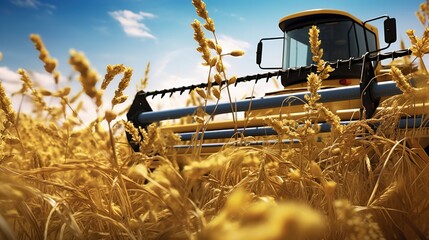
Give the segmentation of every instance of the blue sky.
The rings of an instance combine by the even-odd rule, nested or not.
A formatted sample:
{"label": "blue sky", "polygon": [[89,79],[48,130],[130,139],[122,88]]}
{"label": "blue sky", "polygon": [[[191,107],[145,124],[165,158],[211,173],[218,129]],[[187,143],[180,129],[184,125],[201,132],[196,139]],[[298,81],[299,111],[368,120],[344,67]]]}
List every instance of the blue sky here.
{"label": "blue sky", "polygon": [[[134,69],[134,74],[127,93],[132,100],[139,79],[143,77],[146,64],[151,63],[150,81],[148,91],[197,83],[206,82],[207,70],[200,65],[200,55],[194,50],[197,45],[193,39],[193,31],[190,24],[197,16],[190,0],[75,0],[69,1],[39,0],[0,0],[0,50],[3,54],[3,58],[0,62],[0,78],[11,92],[16,88],[14,82],[19,82],[15,73],[18,68],[23,68],[33,72],[43,86],[49,87],[54,82],[49,80],[50,76],[44,73],[43,65],[38,58],[38,54],[29,38],[30,33],[40,34],[51,56],[58,59],[59,64],[58,69],[65,78],[73,71],[68,63],[70,49],[84,52],[91,64],[103,78],[107,64],[121,63]],[[414,28],[419,36],[424,29],[415,16],[422,0],[360,0],[298,1],[276,0],[255,1],[251,0],[206,0],[209,15],[214,19],[218,36],[225,51],[239,48],[246,52],[246,56],[227,60],[228,74],[240,76],[264,72],[255,65],[255,48],[260,38],[278,36],[282,34],[278,27],[278,20],[284,16],[300,11],[317,8],[331,8],[347,11],[363,20],[386,14],[397,19],[398,39],[404,39],[407,46],[409,42],[404,31],[410,28]],[[154,98],[153,104],[167,106],[166,99]],[[244,87],[237,90],[237,99],[242,98]],[[78,90],[80,84],[75,80],[70,85]],[[114,91],[117,84],[112,84],[106,95]],[[398,44],[394,44],[389,50],[398,49]],[[382,30],[382,21],[375,24]]]}

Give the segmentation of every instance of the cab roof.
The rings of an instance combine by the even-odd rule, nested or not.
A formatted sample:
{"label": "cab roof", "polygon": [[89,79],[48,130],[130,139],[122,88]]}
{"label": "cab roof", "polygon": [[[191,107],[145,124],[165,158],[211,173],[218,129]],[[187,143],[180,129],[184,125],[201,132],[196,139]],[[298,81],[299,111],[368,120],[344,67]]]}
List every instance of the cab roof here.
{"label": "cab roof", "polygon": [[[339,10],[327,9],[314,9],[300,12],[290,15],[283,17],[279,22],[279,26],[282,31],[289,31],[294,29],[303,27],[305,26],[314,25],[326,22],[338,21],[351,20],[358,23],[358,24],[363,25],[363,21],[354,16],[347,12]],[[364,25],[374,32],[375,28],[369,24]]]}

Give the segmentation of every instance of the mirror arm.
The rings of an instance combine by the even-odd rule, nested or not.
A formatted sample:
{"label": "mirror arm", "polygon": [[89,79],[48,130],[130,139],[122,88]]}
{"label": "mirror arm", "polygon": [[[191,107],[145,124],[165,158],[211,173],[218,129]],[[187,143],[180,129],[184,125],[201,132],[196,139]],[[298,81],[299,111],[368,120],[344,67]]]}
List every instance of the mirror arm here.
{"label": "mirror arm", "polygon": [[282,69],[282,67],[265,67],[261,66],[262,60],[263,41],[272,40],[284,39],[283,35],[282,37],[276,37],[264,38],[260,39],[260,40],[257,46],[256,58],[256,62],[258,65],[260,69]]}
{"label": "mirror arm", "polygon": [[[396,35],[396,23],[395,18],[391,18],[387,15],[382,15],[384,16],[381,16],[367,20],[364,22],[363,23],[365,40],[366,48],[369,49],[368,42],[367,33],[365,27],[366,23],[374,21],[382,18],[386,18],[384,25],[385,34],[386,36],[386,21],[389,21],[393,22],[393,26],[395,29],[393,30],[395,35]],[[385,35],[385,42],[388,44],[387,46],[380,49],[375,50],[368,53],[369,54],[376,52],[378,52],[386,49],[390,47],[391,43],[396,41],[396,37],[388,42],[386,40],[387,40]],[[392,26],[392,25],[390,26],[391,28]],[[392,29],[387,29],[390,30]]]}

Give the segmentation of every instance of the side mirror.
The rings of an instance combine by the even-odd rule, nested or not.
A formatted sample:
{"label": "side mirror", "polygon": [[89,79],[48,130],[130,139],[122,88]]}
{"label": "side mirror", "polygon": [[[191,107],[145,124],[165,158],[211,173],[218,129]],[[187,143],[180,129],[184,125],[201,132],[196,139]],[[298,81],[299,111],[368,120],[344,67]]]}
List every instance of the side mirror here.
{"label": "side mirror", "polygon": [[392,44],[390,43],[396,42],[397,38],[396,25],[396,19],[394,18],[387,18],[384,22],[384,32],[385,42],[388,44]]}
{"label": "side mirror", "polygon": [[[370,19],[362,23],[365,28],[365,24],[382,18],[387,18],[384,22],[384,29],[385,41],[387,44],[387,46],[377,50],[369,52],[370,53],[379,52],[388,48],[391,44],[397,40],[396,31],[396,19],[394,18],[390,18],[389,16],[385,15]],[[367,47],[368,49],[368,40],[367,35],[365,30],[365,39]]]}
{"label": "side mirror", "polygon": [[262,40],[258,43],[257,47],[256,58],[256,65],[257,63],[260,67],[262,60],[262,53],[263,45]]}

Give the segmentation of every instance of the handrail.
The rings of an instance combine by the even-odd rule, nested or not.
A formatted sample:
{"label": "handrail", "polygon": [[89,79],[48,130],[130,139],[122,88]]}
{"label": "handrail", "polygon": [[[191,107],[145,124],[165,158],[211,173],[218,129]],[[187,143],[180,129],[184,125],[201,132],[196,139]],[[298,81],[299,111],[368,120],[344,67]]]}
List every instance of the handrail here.
{"label": "handrail", "polygon": [[[247,99],[238,101],[234,103],[235,109],[237,112],[270,108],[292,105],[301,105],[304,101],[304,96],[309,92],[301,92],[258,98],[260,99]],[[138,124],[145,125],[162,120],[175,119],[194,114],[199,107],[193,106],[194,107],[189,107],[156,111],[142,112],[138,115],[137,120]],[[360,99],[360,86],[356,85],[329,89],[324,89],[317,92],[321,95],[319,102],[330,102],[355,99]],[[378,98],[400,94],[402,92],[396,87],[396,83],[392,81],[377,83],[375,83],[372,89],[372,95]],[[207,113],[217,114],[230,113],[231,111],[230,103],[221,103],[219,104],[208,105],[204,108]],[[289,99],[295,101],[288,101]]]}

